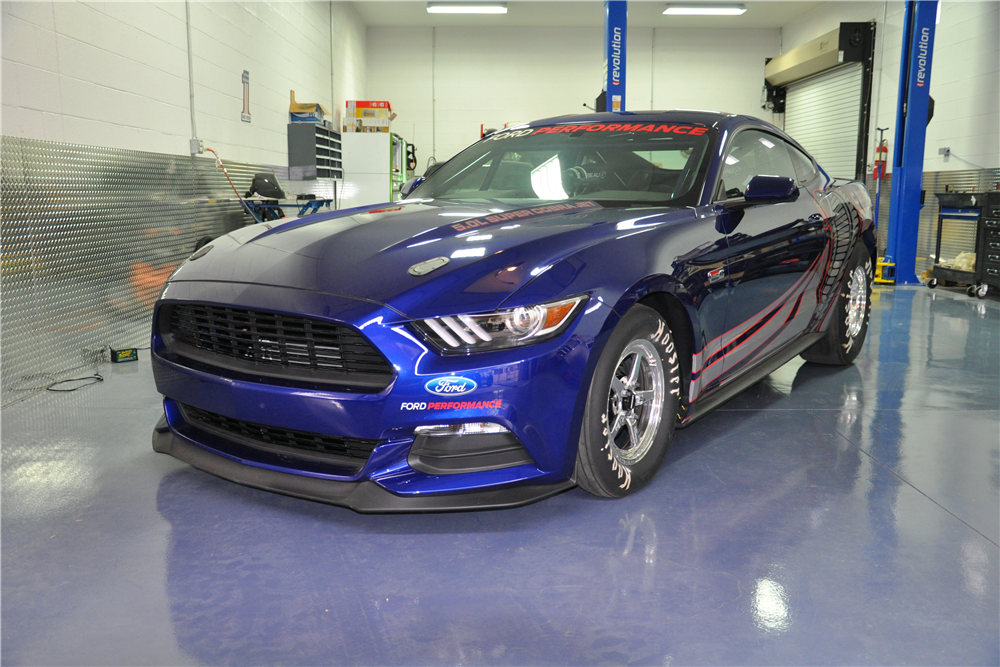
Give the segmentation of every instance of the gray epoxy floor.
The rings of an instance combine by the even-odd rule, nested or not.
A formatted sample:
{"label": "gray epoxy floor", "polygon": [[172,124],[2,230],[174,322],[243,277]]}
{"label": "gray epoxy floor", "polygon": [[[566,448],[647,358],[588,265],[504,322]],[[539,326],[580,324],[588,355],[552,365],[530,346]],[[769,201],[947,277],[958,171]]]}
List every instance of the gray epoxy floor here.
{"label": "gray epoxy floor", "polygon": [[577,490],[516,510],[448,515],[372,516],[239,487],[152,452],[149,434],[161,411],[145,352],[139,364],[101,367],[107,382],[74,393],[38,395],[2,410],[2,660],[4,664],[993,664],[1000,662],[1000,499],[1000,304],[949,292],[902,288],[876,292],[868,343],[854,366],[838,370],[791,362],[676,438],[667,462],[651,486],[623,501],[605,501]]}

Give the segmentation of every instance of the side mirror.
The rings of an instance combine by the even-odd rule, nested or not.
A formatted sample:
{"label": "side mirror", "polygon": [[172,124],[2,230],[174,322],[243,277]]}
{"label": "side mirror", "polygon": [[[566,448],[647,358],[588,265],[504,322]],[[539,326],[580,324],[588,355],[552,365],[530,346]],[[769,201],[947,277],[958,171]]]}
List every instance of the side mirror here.
{"label": "side mirror", "polygon": [[785,177],[758,175],[750,179],[744,194],[747,204],[769,203],[792,201],[798,198],[799,190],[794,179]]}
{"label": "side mirror", "polygon": [[399,186],[399,193],[404,198],[406,197],[416,189],[425,179],[424,177],[413,177]]}

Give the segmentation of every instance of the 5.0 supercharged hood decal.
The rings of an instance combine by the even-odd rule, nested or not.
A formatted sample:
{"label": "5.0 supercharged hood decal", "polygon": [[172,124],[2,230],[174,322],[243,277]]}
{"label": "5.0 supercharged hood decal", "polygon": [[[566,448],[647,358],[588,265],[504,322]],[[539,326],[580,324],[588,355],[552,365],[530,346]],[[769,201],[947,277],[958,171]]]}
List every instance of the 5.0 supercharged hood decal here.
{"label": "5.0 supercharged hood decal", "polygon": [[515,220],[521,221],[530,218],[536,218],[540,216],[547,216],[555,213],[585,209],[602,208],[597,202],[586,200],[569,202],[518,209],[463,221],[451,224],[450,227],[459,232]]}

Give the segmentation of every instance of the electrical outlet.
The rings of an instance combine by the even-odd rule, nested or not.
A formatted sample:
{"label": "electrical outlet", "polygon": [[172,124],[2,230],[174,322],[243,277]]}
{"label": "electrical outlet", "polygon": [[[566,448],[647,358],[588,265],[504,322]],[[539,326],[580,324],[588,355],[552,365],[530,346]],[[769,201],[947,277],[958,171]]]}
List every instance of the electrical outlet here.
{"label": "electrical outlet", "polygon": [[193,156],[204,153],[204,145],[202,140],[195,138],[189,139],[189,146],[191,155]]}
{"label": "electrical outlet", "polygon": [[951,151],[950,147],[941,147],[938,152],[940,156],[941,155],[945,157],[945,158],[950,157]]}

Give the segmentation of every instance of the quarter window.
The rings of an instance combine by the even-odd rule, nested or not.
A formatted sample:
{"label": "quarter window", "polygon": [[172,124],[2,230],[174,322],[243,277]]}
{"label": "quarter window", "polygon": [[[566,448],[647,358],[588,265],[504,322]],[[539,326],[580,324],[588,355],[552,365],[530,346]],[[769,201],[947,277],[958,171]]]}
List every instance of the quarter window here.
{"label": "quarter window", "polygon": [[814,180],[818,175],[818,171],[811,159],[802,152],[788,143],[787,148],[793,164],[798,180],[799,184],[807,184]]}

